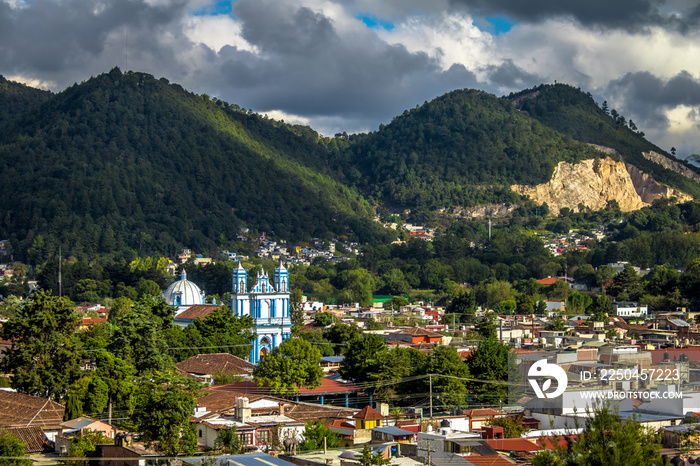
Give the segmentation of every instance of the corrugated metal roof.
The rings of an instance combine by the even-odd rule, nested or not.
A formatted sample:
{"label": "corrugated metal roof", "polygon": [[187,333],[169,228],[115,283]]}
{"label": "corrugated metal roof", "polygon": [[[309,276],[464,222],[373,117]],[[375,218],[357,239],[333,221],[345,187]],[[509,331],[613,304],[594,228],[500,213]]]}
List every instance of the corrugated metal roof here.
{"label": "corrugated metal roof", "polygon": [[335,363],[340,363],[344,361],[345,357],[343,356],[323,356],[322,358],[321,356],[321,361]]}
{"label": "corrugated metal roof", "polygon": [[371,430],[395,436],[405,436],[414,435],[415,433],[410,431],[404,430],[397,427],[391,426],[386,426],[382,427],[377,427]]}
{"label": "corrugated metal roof", "polygon": [[482,439],[450,439],[450,442],[458,445],[464,449],[468,448],[474,453],[478,455],[489,456],[497,455],[499,453],[490,446]]}
{"label": "corrugated metal roof", "polygon": [[[280,459],[271,455],[262,453],[255,453],[251,454],[225,455],[216,457],[217,463],[229,466],[295,466],[294,464]],[[183,459],[183,464],[192,465],[200,465],[204,461],[210,460],[210,457],[198,457],[196,458],[191,458]]]}

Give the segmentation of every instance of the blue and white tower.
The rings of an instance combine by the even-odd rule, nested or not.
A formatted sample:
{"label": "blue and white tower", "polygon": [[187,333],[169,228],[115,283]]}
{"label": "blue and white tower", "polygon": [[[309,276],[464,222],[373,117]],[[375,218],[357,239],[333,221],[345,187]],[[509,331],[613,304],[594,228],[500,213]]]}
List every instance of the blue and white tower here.
{"label": "blue and white tower", "polygon": [[238,316],[251,316],[254,322],[253,331],[256,335],[253,344],[250,361],[256,364],[274,348],[278,346],[291,335],[290,302],[291,295],[288,289],[288,271],[281,262],[274,272],[274,286],[270,282],[269,275],[263,270],[257,274],[255,283],[251,290],[247,290],[247,273],[240,263],[232,274],[231,310]]}

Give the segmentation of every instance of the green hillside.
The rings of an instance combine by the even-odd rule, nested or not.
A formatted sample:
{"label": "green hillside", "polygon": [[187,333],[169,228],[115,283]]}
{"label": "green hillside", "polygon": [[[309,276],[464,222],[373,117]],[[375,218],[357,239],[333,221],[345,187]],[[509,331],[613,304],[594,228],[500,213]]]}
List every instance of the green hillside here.
{"label": "green hillside", "polygon": [[327,152],[310,130],[303,132],[247,112],[229,104],[189,93],[177,85],[140,73],[122,73],[116,69],[50,97],[38,109],[29,111],[0,127],[0,181],[4,188],[0,194],[0,238],[12,240],[17,260],[29,257],[39,263],[62,245],[66,253],[79,257],[97,253],[173,253],[185,246],[202,252],[213,246],[230,244],[242,225],[290,240],[343,235],[363,241],[371,240],[378,231],[371,220],[372,210],[360,195],[326,175]]}
{"label": "green hillside", "polygon": [[451,205],[470,206],[491,202],[513,202],[521,199],[508,187],[515,183],[532,184],[545,182],[550,178],[557,163],[561,161],[575,162],[587,158],[600,157],[599,152],[543,125],[519,111],[509,102],[487,93],[474,90],[460,90],[449,93],[419,107],[406,111],[378,131],[360,138],[344,154],[344,173],[348,180],[367,194],[388,205],[404,207],[434,209]]}
{"label": "green hillside", "polygon": [[49,92],[36,89],[16,82],[10,81],[0,75],[0,126],[4,125],[10,120],[26,112],[31,108],[45,102],[52,94]]}
{"label": "green hillside", "polygon": [[[598,106],[590,94],[566,84],[542,85],[510,95],[507,99],[515,103],[517,107],[548,127],[569,135],[579,141],[614,148],[620,152],[626,160],[645,172],[653,175],[656,180],[696,197],[700,195],[700,185],[683,176],[645,159],[641,152],[655,151],[675,160],[673,156],[645,139],[644,133],[638,130],[633,121],[627,121],[623,115],[619,115],[614,109],[608,109],[608,113]],[[697,172],[698,168],[679,160],[679,161]]]}

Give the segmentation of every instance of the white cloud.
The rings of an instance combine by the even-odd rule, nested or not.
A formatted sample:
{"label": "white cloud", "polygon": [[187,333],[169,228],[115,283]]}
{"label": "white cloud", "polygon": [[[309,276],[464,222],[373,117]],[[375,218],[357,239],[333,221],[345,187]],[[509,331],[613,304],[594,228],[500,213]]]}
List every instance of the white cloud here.
{"label": "white cloud", "polygon": [[257,54],[259,50],[250,44],[242,37],[240,24],[233,18],[227,15],[218,15],[214,16],[195,16],[186,19],[184,23],[184,33],[193,43],[205,45],[218,53],[222,47],[227,45],[236,47],[240,50],[248,51]]}
{"label": "white cloud", "polygon": [[20,75],[12,75],[6,77],[9,81],[13,81],[24,84],[31,87],[38,89],[47,90],[53,90],[56,86],[55,82],[41,80]]}
{"label": "white cloud", "polygon": [[309,125],[311,119],[297,115],[295,115],[279,110],[270,110],[263,113],[270,118],[280,121],[283,120],[289,124]]}
{"label": "white cloud", "polygon": [[693,131],[697,131],[700,120],[698,116],[698,108],[684,105],[681,105],[665,112],[669,122],[668,132],[675,135]]}
{"label": "white cloud", "polygon": [[[39,2],[0,0],[0,73],[26,83],[57,91],[126,62],[125,37],[128,32],[128,68],[165,77],[196,93],[206,93],[271,115],[271,108],[287,121],[308,124],[323,134],[371,129],[407,108],[455,88],[476,86],[495,93],[508,93],[539,79],[545,82],[562,81],[581,87],[643,126],[639,128],[662,143],[674,138],[689,147],[700,145],[693,103],[686,100],[666,103],[624,90],[632,85],[621,77],[637,72],[647,72],[665,82],[687,69],[698,79],[696,63],[700,63],[700,32],[695,26],[684,29],[660,24],[640,29],[605,27],[585,26],[573,19],[521,20],[511,30],[495,36],[474,26],[475,14],[468,9],[478,1],[432,0],[236,0],[232,15],[195,16],[213,2],[209,0],[46,0]],[[668,18],[677,12],[689,24],[689,0],[668,0],[659,9]],[[393,22],[394,28],[368,28],[357,16],[366,15]],[[676,107],[680,101],[690,107]]]}
{"label": "white cloud", "polygon": [[443,70],[447,70],[454,64],[460,64],[472,71],[478,71],[481,67],[502,62],[493,49],[494,44],[493,37],[488,33],[480,30],[473,23],[472,17],[464,14],[452,14],[442,13],[437,15],[425,16],[414,16],[399,24],[391,31],[382,30],[377,33],[379,37],[393,44],[402,44],[411,52],[422,52],[439,60]]}
{"label": "white cloud", "polygon": [[590,77],[590,85],[597,88],[606,86],[611,80],[618,78],[629,72],[648,71],[659,77],[670,77],[688,68],[690,63],[697,63],[700,58],[700,42],[696,33],[689,37],[657,27],[651,28],[645,33],[629,33],[619,30],[609,30],[605,31],[585,29],[572,21],[551,20],[538,24],[521,24],[514,26],[510,32],[503,35],[499,49],[501,55],[512,57],[515,63],[527,70],[575,84],[586,84],[580,82],[582,76]]}

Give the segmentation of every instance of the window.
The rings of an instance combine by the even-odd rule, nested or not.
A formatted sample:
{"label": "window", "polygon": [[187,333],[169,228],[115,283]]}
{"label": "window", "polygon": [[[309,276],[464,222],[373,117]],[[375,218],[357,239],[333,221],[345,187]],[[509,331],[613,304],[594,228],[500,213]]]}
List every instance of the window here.
{"label": "window", "polygon": [[271,432],[268,430],[257,431],[257,444],[270,444],[271,442]]}
{"label": "window", "polygon": [[203,435],[203,431],[200,429],[198,430],[200,439]]}
{"label": "window", "polygon": [[251,432],[246,432],[244,433],[240,433],[238,434],[241,441],[242,445],[252,445],[253,443],[253,433]]}

